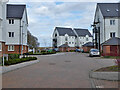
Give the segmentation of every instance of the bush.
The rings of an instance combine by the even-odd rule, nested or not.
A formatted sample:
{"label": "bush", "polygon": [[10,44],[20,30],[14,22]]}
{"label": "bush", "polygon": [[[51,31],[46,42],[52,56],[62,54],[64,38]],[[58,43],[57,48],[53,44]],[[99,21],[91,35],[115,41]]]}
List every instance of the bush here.
{"label": "bush", "polygon": [[35,57],[25,57],[27,58],[23,58],[10,60],[6,61],[8,60],[5,60],[5,65],[12,65],[24,62],[35,60],[37,60],[37,58]]}
{"label": "bush", "polygon": [[8,54],[8,58],[11,59],[17,59],[21,56],[18,54]]}

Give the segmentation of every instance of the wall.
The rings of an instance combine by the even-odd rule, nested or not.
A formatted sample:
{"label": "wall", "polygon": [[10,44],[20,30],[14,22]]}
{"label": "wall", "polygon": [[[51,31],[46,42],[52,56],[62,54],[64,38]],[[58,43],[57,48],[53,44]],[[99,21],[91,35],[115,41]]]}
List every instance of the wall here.
{"label": "wall", "polygon": [[[6,54],[21,54],[21,52],[22,46],[20,45],[14,45],[14,51],[8,51],[8,45],[6,45]],[[24,44],[23,48],[23,50],[24,48],[23,53],[27,53],[28,51],[28,46],[26,46]],[[25,48],[25,46],[26,47],[26,51]]]}

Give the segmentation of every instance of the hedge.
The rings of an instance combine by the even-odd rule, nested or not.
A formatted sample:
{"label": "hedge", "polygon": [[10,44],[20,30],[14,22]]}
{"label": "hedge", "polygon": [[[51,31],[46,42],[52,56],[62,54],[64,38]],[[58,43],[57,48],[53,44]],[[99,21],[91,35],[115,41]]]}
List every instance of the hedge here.
{"label": "hedge", "polygon": [[29,53],[29,55],[47,55],[52,54],[56,54],[56,52],[42,52],[40,53],[35,53],[33,54]]}
{"label": "hedge", "polygon": [[5,62],[4,61],[5,65],[12,65],[24,62],[35,60],[37,60],[37,58],[35,57],[28,57],[24,58],[21,58],[10,60],[7,61],[6,59]]}

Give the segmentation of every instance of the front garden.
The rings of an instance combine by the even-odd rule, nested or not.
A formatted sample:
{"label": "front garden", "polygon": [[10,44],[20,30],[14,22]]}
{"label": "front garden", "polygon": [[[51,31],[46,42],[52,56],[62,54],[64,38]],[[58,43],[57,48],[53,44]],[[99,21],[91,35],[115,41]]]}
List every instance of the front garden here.
{"label": "front garden", "polygon": [[[36,60],[38,59],[35,57],[22,57],[21,59],[19,54],[10,54],[8,55],[8,59],[7,61],[5,57],[4,64],[4,65],[9,66],[7,65],[12,65],[20,63],[25,62]],[[1,58],[1,60],[2,60],[2,59]]]}

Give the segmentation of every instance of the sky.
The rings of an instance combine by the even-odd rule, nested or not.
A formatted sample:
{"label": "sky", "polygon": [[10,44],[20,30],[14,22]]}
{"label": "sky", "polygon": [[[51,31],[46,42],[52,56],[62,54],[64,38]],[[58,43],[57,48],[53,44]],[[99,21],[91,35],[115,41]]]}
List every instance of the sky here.
{"label": "sky", "polygon": [[89,30],[92,34],[92,30],[91,25],[93,23],[95,11],[96,9],[96,5],[97,3],[110,2],[118,2],[119,0],[84,0],[9,0],[9,3],[16,4],[26,4],[27,7],[28,19],[29,24],[28,29],[32,34],[33,35],[37,37],[40,43],[40,47],[51,47],[52,45],[52,35],[55,27],[63,27],[80,28],[89,29]]}

